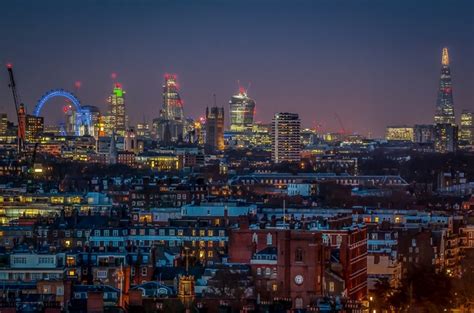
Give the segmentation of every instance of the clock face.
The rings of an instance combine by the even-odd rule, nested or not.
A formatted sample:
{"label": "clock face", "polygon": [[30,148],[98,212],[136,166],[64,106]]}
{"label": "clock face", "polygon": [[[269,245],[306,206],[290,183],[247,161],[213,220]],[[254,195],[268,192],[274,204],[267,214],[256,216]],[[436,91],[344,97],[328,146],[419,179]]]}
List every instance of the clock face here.
{"label": "clock face", "polygon": [[296,275],[294,279],[294,280],[297,285],[301,285],[303,282],[303,276],[301,275]]}

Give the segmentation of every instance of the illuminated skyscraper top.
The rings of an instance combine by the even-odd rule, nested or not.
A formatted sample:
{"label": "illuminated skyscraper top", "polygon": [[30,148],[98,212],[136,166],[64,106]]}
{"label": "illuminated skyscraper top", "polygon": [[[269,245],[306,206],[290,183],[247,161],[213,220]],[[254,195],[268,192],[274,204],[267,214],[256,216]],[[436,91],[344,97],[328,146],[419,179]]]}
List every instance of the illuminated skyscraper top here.
{"label": "illuminated skyscraper top", "polygon": [[177,81],[177,76],[174,74],[165,74],[165,83],[163,86],[163,105],[162,112],[161,116],[166,120],[175,120],[184,121],[183,104],[179,94],[179,87]]}
{"label": "illuminated skyscraper top", "polygon": [[450,70],[448,49],[443,47],[442,54],[442,63],[438,94],[437,99],[437,105],[435,117],[435,124],[450,124],[455,125],[455,119],[453,98],[451,74]]}
{"label": "illuminated skyscraper top", "polygon": [[233,131],[240,131],[251,130],[254,122],[255,101],[247,96],[247,92],[244,88],[240,87],[237,95],[233,95],[229,103],[230,105],[230,129]]}
{"label": "illuminated skyscraper top", "polygon": [[127,118],[125,110],[125,92],[120,84],[116,83],[112,92],[108,99],[109,107],[107,117],[108,117],[107,126],[107,131],[109,136],[113,132],[120,136],[124,136],[126,130]]}

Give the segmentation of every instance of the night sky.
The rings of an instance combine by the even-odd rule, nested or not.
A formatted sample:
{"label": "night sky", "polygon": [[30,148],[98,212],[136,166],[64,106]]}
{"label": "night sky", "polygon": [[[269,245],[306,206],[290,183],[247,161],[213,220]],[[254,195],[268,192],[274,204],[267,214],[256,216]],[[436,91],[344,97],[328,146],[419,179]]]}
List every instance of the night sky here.
{"label": "night sky", "polygon": [[[19,91],[30,112],[43,93],[54,88],[74,89],[74,81],[83,82],[78,94],[83,104],[95,105],[105,110],[105,101],[112,88],[111,72],[116,72],[127,93],[127,112],[133,124],[156,117],[161,106],[161,89],[164,73],[178,73],[185,115],[196,118],[203,115],[206,106],[212,105],[212,94],[216,93],[218,103],[227,109],[230,96],[238,90],[237,81],[246,87],[251,82],[249,95],[257,101],[257,121],[269,121],[276,111],[299,112],[305,127],[320,123],[327,131],[340,129],[334,114],[340,115],[346,129],[363,134],[383,135],[386,124],[431,123],[435,108],[442,46],[447,46],[450,50],[455,109],[458,116],[462,109],[474,110],[474,1],[355,0],[339,1],[258,0],[248,1],[215,0],[171,1],[133,0],[88,1],[88,0],[0,1],[0,62],[14,64]],[[0,75],[0,111],[7,111],[13,121],[13,106],[6,69]],[[49,125],[60,120],[62,99],[48,103],[43,112]]]}

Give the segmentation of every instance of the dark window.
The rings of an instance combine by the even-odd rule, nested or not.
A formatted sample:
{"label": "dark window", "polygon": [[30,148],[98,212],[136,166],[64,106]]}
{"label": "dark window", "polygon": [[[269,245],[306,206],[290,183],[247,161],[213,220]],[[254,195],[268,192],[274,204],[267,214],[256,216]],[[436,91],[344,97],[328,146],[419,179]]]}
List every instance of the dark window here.
{"label": "dark window", "polygon": [[302,262],[303,260],[303,250],[301,248],[297,248],[295,252],[295,261],[298,262]]}

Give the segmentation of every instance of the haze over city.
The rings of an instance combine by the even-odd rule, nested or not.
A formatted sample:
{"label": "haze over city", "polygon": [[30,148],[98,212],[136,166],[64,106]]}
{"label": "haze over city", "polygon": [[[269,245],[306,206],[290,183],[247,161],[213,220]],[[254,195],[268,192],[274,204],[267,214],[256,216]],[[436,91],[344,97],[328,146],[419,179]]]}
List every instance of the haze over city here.
{"label": "haze over city", "polygon": [[[386,125],[424,123],[431,122],[435,109],[441,49],[446,46],[450,51],[454,99],[457,115],[463,109],[474,109],[474,21],[474,3],[470,1],[211,1],[70,1],[49,1],[1,1],[0,6],[0,62],[14,64],[22,99],[31,111],[42,94],[51,89],[62,88],[74,91],[74,82],[82,81],[78,96],[82,103],[105,108],[112,84],[111,73],[115,73],[127,92],[127,113],[132,124],[157,117],[162,103],[161,91],[165,72],[178,74],[185,115],[194,118],[202,116],[206,106],[213,105],[212,95],[217,94],[217,104],[224,107],[228,115],[228,100],[238,89],[237,80],[246,88],[250,85],[248,93],[256,102],[256,121],[269,122],[275,112],[290,110],[300,114],[304,128],[320,124],[324,130],[338,130],[340,126],[334,114],[339,115],[347,131],[382,136]],[[13,117],[14,111],[10,101],[7,76],[1,75],[0,84],[6,88],[0,88],[1,109]],[[43,111],[47,123],[61,119],[60,101],[54,99]]]}

